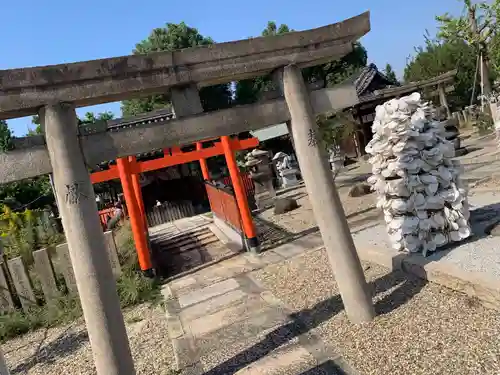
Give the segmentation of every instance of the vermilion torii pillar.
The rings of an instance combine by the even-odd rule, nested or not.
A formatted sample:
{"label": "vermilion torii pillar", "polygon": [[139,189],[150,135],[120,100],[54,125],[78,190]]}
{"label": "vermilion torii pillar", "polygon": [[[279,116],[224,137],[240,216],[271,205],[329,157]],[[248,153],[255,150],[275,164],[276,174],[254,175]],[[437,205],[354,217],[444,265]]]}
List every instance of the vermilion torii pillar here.
{"label": "vermilion torii pillar", "polygon": [[[148,232],[148,226],[145,208],[143,199],[142,190],[140,183],[139,177],[139,173],[132,173],[132,184],[134,189],[134,193],[139,206],[139,210],[141,214],[141,218],[144,224],[143,229],[147,236]],[[136,156],[129,156],[129,162],[132,170],[134,170],[137,163],[137,159]]]}
{"label": "vermilion torii pillar", "polygon": [[141,214],[140,204],[137,197],[138,193],[134,190],[133,176],[131,170],[130,160],[127,158],[117,158],[117,165],[124,195],[129,215],[132,232],[137,252],[139,264],[142,271],[148,276],[153,276],[154,273],[146,234],[144,226],[144,218]]}
{"label": "vermilion torii pillar", "polygon": [[[210,180],[210,175],[208,165],[206,159],[202,158],[200,158],[199,161],[202,174],[204,180]],[[197,142],[196,145],[196,150],[200,151],[201,150],[203,149],[203,145],[202,142]]]}
{"label": "vermilion torii pillar", "polygon": [[260,248],[256,229],[252,217],[247,198],[235,156],[235,152],[232,148],[231,144],[231,140],[229,136],[221,136],[221,143],[223,148],[226,161],[229,171],[236,199],[240,213],[244,232],[248,249],[252,252],[256,253],[260,252]]}

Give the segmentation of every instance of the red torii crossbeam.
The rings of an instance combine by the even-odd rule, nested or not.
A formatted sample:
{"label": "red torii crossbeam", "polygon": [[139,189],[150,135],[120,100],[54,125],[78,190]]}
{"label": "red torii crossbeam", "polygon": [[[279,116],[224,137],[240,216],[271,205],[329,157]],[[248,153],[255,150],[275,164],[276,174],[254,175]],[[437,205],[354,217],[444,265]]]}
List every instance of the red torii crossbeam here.
{"label": "red torii crossbeam", "polygon": [[[171,155],[168,153],[163,157],[153,160],[136,162],[131,165],[130,173],[135,174],[147,172],[199,160],[203,167],[202,160],[219,155],[224,155],[224,151],[221,143],[219,142],[210,147],[200,149],[198,145],[203,142],[198,142],[196,151],[182,152],[178,146],[171,149]],[[91,175],[91,180],[93,184],[120,178],[117,166],[113,165],[108,170],[93,172]],[[245,140],[231,139],[232,150],[236,151],[258,147],[259,143],[257,138],[243,139]],[[209,179],[209,177],[204,175],[204,179]],[[202,167],[203,174],[205,172]]]}

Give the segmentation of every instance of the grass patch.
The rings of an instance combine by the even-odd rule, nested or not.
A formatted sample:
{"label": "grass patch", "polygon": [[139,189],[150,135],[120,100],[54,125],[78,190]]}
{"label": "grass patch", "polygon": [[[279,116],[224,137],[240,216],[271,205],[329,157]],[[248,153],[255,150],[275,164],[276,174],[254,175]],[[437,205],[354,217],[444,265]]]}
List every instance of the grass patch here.
{"label": "grass patch", "polygon": [[[141,275],[138,265],[138,261],[130,227],[127,223],[116,231],[115,236],[120,263],[122,267],[122,274],[117,281],[117,289],[120,301],[121,307],[124,308],[147,302],[155,304],[162,300],[159,285],[156,280],[147,278]],[[39,328],[49,328],[54,326],[71,322],[82,316],[82,310],[78,296],[65,295],[42,306],[35,306],[29,312],[25,313],[19,310],[0,316],[0,342],[18,336]]]}

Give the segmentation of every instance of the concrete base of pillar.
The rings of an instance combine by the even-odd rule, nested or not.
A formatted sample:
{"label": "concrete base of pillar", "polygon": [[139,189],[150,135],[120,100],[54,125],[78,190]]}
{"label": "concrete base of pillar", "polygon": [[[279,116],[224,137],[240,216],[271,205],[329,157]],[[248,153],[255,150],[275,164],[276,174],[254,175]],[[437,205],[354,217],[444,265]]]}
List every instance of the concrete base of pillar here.
{"label": "concrete base of pillar", "polygon": [[257,254],[260,253],[260,245],[257,238],[251,239],[246,239],[243,235],[220,219],[214,215],[213,222],[216,227],[228,240],[232,249],[236,249],[236,248]]}
{"label": "concrete base of pillar", "polygon": [[262,251],[261,250],[260,244],[257,237],[253,238],[247,239],[245,239],[245,246],[246,250],[254,254],[258,254]]}
{"label": "concrete base of pillar", "polygon": [[228,238],[230,242],[236,244],[242,249],[244,249],[245,245],[244,240],[242,234],[237,231],[216,216],[214,214],[213,219],[214,225]]}

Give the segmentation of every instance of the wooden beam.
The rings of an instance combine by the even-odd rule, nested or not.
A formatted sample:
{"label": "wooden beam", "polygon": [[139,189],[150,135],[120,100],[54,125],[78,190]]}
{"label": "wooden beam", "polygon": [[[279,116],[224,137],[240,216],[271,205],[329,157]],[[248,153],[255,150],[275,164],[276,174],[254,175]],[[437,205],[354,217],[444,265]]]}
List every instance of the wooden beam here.
{"label": "wooden beam", "polygon": [[[106,160],[114,160],[118,158],[148,152],[155,149],[161,149],[181,144],[189,144],[210,138],[260,129],[291,120],[286,101],[282,98],[271,101],[237,107],[161,122],[152,123],[139,127],[122,129],[111,132],[107,131],[86,135],[80,135],[80,144],[88,166],[96,165]],[[24,139],[19,142],[28,144],[29,148],[17,149],[7,153],[0,153],[0,183],[6,183],[49,173],[52,169],[46,147],[37,143],[33,145]],[[359,101],[353,85],[341,85],[336,87],[311,92],[310,98],[313,109],[316,114],[338,110],[356,105]]]}
{"label": "wooden beam", "polygon": [[[445,93],[450,93],[456,90],[454,85],[450,85],[445,87]],[[439,91],[437,90],[435,90],[429,93],[430,98],[431,97],[437,96],[439,95]]]}
{"label": "wooden beam", "polygon": [[368,95],[365,97],[360,97],[360,103],[368,103],[363,107],[366,107],[371,102],[379,100],[388,100],[391,98],[407,94],[413,91],[417,91],[427,87],[434,86],[440,83],[445,83],[452,82],[457,74],[457,70],[452,70],[441,75],[434,77],[430,79],[417,82],[413,82],[403,86],[397,87],[392,87],[384,89],[374,91],[373,95]]}
{"label": "wooden beam", "polygon": [[357,16],[338,23],[315,29],[267,37],[262,37],[166,52],[162,52],[145,55],[134,55],[65,64],[29,68],[13,69],[0,71],[0,119],[28,116],[36,113],[39,108],[48,103],[71,101],[77,107],[86,106],[150,95],[156,93],[165,93],[170,88],[194,83],[201,87],[264,75],[278,68],[292,63],[302,67],[313,66],[341,58],[352,51],[352,43],[370,31],[369,11]]}
{"label": "wooden beam", "polygon": [[91,173],[91,180],[92,184],[100,183],[108,181],[119,178],[119,171],[118,171],[116,166],[112,164],[108,170],[98,171]]}

